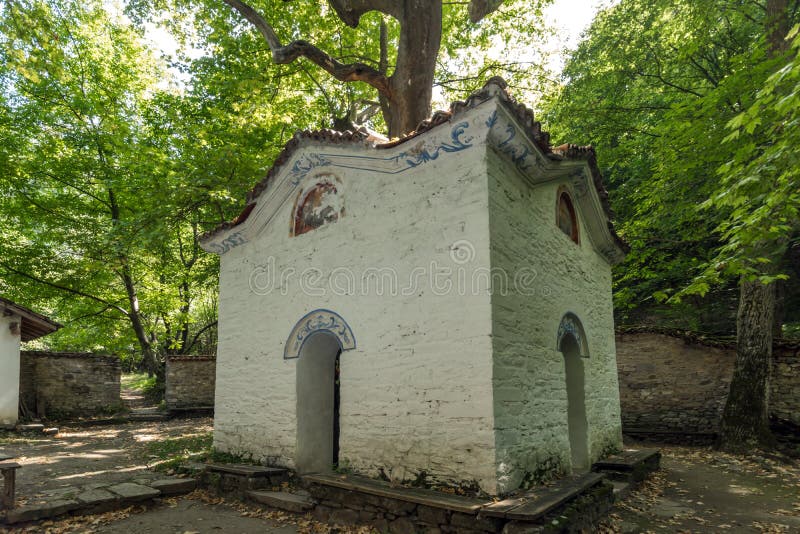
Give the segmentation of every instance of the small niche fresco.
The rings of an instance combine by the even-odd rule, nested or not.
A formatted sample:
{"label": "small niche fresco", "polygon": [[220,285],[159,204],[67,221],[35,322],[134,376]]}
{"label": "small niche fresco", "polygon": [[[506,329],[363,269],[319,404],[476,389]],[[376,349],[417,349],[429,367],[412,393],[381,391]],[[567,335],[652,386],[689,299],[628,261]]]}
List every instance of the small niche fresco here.
{"label": "small niche fresco", "polygon": [[333,176],[319,177],[314,184],[304,190],[298,195],[295,205],[291,236],[297,236],[303,234],[329,223],[335,222],[344,215],[344,201],[340,192],[341,182]]}

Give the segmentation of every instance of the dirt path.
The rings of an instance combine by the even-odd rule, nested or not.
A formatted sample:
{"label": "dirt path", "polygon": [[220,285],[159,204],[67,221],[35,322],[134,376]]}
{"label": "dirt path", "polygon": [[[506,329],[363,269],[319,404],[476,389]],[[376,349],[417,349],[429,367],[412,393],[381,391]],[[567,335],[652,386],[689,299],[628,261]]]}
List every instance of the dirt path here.
{"label": "dirt path", "polygon": [[0,435],[0,451],[12,455],[23,466],[17,477],[17,492],[21,501],[64,488],[98,482],[122,482],[148,472],[148,466],[162,459],[164,455],[172,450],[179,454],[182,448],[192,446],[204,440],[210,444],[212,422],[210,418],[196,419],[178,419],[161,422],[140,422],[109,426],[61,428],[59,434],[53,437],[36,436],[32,437],[9,434]]}
{"label": "dirt path", "polygon": [[293,534],[299,532],[295,525],[281,523],[256,517],[250,517],[231,507],[218,504],[208,504],[198,500],[184,498],[172,501],[139,514],[132,514],[120,520],[106,525],[102,525],[92,531],[101,534],[128,534],[132,533],[153,534],[193,533],[198,534],[214,534],[224,532],[244,534]]}
{"label": "dirt path", "polygon": [[[617,504],[599,533],[783,533],[800,532],[800,467],[757,456],[746,458],[717,453],[701,447],[678,447],[662,445],[662,469],[627,499]],[[112,427],[66,428],[56,437],[22,438],[13,434],[0,434],[0,451],[16,455],[23,467],[19,475],[18,493],[24,500],[57,494],[60,489],[81,484],[123,481],[151,475],[147,467],[168,455],[210,446],[211,418],[132,423]],[[71,520],[54,523],[55,532],[155,533],[216,532],[324,532],[307,519],[271,511],[254,511],[239,503],[210,498],[200,491],[193,498],[167,499],[154,507],[81,521],[79,530],[73,530]]]}
{"label": "dirt path", "polygon": [[120,397],[123,404],[128,410],[133,411],[148,410],[152,411],[157,409],[157,405],[150,401],[146,396],[142,390],[136,388],[132,385],[138,375],[123,375],[121,382],[121,386]]}
{"label": "dirt path", "polygon": [[662,445],[662,469],[638,491],[622,502],[616,505],[610,520],[606,522],[606,532],[703,533],[713,532],[770,533],[800,532],[800,468],[757,456],[745,458],[722,454],[699,447],[678,447]]}

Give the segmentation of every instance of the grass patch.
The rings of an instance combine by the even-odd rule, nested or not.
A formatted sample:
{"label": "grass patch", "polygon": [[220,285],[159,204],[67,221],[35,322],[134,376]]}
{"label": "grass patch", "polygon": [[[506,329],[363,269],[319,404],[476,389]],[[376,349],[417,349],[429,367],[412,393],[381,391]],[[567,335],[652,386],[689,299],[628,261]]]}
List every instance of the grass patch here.
{"label": "grass patch", "polygon": [[147,453],[152,456],[156,456],[162,459],[167,459],[176,455],[187,454],[193,454],[205,452],[211,452],[213,440],[213,435],[210,431],[205,433],[166,439],[151,442],[147,444]]}
{"label": "grass patch", "polygon": [[130,389],[140,393],[149,401],[157,403],[163,399],[164,393],[164,384],[158,381],[156,376],[149,377],[146,373],[139,373],[135,374],[123,375],[121,378],[121,387],[124,389]]}
{"label": "grass patch", "polygon": [[151,463],[155,463],[158,470],[167,470],[173,468],[190,459],[197,461],[202,461],[212,453],[213,435],[210,431],[202,434],[159,440],[148,443],[145,449],[145,453]]}
{"label": "grass patch", "polygon": [[147,460],[151,467],[159,471],[180,470],[181,466],[188,461],[204,463],[246,464],[261,465],[249,457],[213,450],[213,432],[207,432],[193,435],[170,438],[149,442],[146,446],[142,454]]}

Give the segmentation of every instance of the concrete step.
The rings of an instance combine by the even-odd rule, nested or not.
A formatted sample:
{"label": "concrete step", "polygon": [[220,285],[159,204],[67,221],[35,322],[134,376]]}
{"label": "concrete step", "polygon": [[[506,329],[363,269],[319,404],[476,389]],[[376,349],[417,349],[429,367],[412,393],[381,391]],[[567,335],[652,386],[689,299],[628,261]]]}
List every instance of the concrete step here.
{"label": "concrete step", "polygon": [[254,501],[271,507],[290,512],[302,513],[307,511],[314,507],[314,502],[308,497],[286,492],[262,491],[254,490],[247,492],[247,497]]}

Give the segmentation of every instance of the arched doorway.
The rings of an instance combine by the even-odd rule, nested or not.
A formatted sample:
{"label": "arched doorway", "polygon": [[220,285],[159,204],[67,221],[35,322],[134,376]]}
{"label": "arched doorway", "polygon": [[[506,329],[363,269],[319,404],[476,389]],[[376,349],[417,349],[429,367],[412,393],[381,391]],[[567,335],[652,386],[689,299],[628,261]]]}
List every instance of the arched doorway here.
{"label": "arched doorway", "polygon": [[338,463],[339,441],[339,358],[341,351],[338,341],[333,335],[323,332],[318,332],[309,337],[302,347],[296,371],[297,405],[297,453],[296,462],[298,471],[302,473],[331,471]]}
{"label": "arched doorway", "polygon": [[287,341],[285,359],[297,359],[296,370],[296,413],[297,435],[295,463],[298,473],[328,472],[335,468],[339,461],[340,356],[342,351],[355,348],[355,340],[347,323],[337,314],[328,310],[315,310],[302,318],[294,327]]}
{"label": "arched doorway", "polygon": [[559,330],[558,349],[563,354],[565,367],[565,379],[567,398],[567,422],[572,468],[573,472],[589,471],[590,461],[588,443],[588,423],[586,414],[584,358],[588,357],[585,337],[582,326],[576,316],[568,313],[562,320]]}

